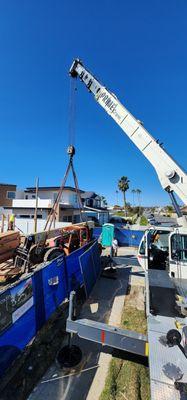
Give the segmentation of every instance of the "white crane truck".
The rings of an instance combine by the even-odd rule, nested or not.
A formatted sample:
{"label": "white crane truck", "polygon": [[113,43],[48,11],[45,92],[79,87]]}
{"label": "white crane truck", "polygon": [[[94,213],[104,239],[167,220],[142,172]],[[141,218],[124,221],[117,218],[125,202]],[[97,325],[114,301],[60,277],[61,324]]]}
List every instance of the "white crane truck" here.
{"label": "white crane truck", "polygon": [[[151,385],[151,396],[152,400],[168,399],[173,400],[187,398],[187,351],[186,347],[187,339],[187,234],[187,220],[177,203],[174,193],[187,205],[187,174],[173,159],[159,143],[150,134],[144,127],[120,102],[117,97],[98,81],[87,69],[79,59],[75,59],[69,71],[72,78],[79,78],[93,95],[95,99],[115,121],[150,162],[156,171],[162,187],[169,195],[178,217],[178,227],[154,227],[147,230],[144,235],[139,247],[138,256],[139,263],[145,269],[146,293],[146,308],[148,327],[149,358]],[[69,332],[73,331],[88,339],[93,340],[88,337],[92,333],[86,334],[80,333],[78,328],[71,330],[73,322],[69,320]],[[93,323],[86,322],[87,329],[93,327]],[[99,324],[95,322],[96,329],[104,329]]]}

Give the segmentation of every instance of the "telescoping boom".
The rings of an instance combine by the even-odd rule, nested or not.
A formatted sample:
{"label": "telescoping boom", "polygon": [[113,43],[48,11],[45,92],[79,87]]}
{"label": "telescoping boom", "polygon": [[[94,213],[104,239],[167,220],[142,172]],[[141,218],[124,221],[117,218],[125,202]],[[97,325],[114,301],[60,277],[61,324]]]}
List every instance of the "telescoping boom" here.
{"label": "telescoping boom", "polygon": [[[113,93],[112,93],[104,86],[87,70],[79,59],[75,59],[71,67],[69,72],[72,77],[79,77],[81,81],[85,84],[89,91],[94,95],[95,99],[122,129],[150,162],[155,169],[163,189],[168,192],[177,213],[178,217],[182,217],[182,214],[173,194],[174,191],[182,201],[187,205],[187,176],[185,172],[150,134],[142,125],[142,123],[138,120],[124,107]],[[181,218],[182,224],[185,224],[185,219]]]}

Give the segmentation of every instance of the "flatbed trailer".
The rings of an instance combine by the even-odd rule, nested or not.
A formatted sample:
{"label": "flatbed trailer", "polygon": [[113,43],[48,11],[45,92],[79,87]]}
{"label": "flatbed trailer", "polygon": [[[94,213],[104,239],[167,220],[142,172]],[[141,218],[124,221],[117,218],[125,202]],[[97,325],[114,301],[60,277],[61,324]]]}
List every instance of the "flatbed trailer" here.
{"label": "flatbed trailer", "polygon": [[76,307],[74,301],[75,294],[71,293],[70,301],[69,316],[67,320],[66,331],[72,334],[75,334],[84,339],[99,343],[108,348],[120,350],[121,354],[125,351],[125,357],[128,357],[127,353],[132,353],[143,358],[148,357],[150,375],[151,397],[152,400],[187,400],[187,361],[185,351],[182,342],[171,344],[168,340],[168,333],[175,332],[184,336],[184,342],[186,338],[182,329],[187,325],[187,317],[182,318],[177,310],[173,305],[175,304],[175,294],[176,290],[173,282],[166,271],[158,270],[149,270],[147,274],[145,270],[145,297],[147,320],[147,335],[142,335],[132,331],[122,329],[95,321],[87,319],[75,319]]}
{"label": "flatbed trailer", "polygon": [[187,324],[187,318],[182,318],[174,305],[176,289],[174,284],[167,271],[151,269],[147,271],[146,288],[146,296],[150,298],[147,302],[147,323],[148,331],[149,353],[150,382],[151,384],[151,396],[152,400],[169,400],[187,399],[187,360],[182,344],[168,345],[167,335],[170,330],[179,331],[182,337],[182,328]]}

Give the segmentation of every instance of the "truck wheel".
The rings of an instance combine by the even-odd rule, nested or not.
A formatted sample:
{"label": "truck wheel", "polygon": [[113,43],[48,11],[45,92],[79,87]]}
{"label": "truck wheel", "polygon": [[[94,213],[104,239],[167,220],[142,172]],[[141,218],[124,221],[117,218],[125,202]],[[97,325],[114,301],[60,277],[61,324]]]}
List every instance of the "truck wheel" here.
{"label": "truck wheel", "polygon": [[55,259],[61,255],[61,256],[63,255],[64,256],[65,254],[63,250],[62,252],[59,248],[55,247],[54,248],[50,248],[49,251],[48,249],[44,256],[44,261],[47,262],[45,261],[50,261],[54,259]]}

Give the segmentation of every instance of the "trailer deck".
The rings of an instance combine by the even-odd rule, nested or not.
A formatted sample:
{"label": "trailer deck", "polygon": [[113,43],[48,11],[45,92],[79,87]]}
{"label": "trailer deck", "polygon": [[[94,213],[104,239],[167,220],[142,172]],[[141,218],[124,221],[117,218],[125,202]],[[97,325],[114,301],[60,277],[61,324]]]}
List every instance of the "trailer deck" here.
{"label": "trailer deck", "polygon": [[[148,329],[149,351],[150,382],[151,384],[151,396],[152,400],[181,400],[181,392],[174,387],[174,383],[178,381],[182,383],[186,383],[187,373],[187,361],[185,356],[177,346],[169,347],[166,342],[166,334],[171,329],[176,329],[176,319],[162,316],[148,316]],[[185,395],[182,399],[187,399]]]}
{"label": "trailer deck", "polygon": [[[95,321],[87,319],[72,319],[73,311],[73,302],[70,301],[70,308],[69,317],[67,321],[67,331],[71,333],[76,333],[79,337],[116,349],[144,356],[149,356],[151,395],[151,400],[183,400],[187,399],[187,361],[184,349],[181,345],[176,344],[172,346],[168,343],[167,335],[170,330],[176,330],[182,334],[182,329],[187,323],[187,318],[181,318],[175,306],[176,304],[175,298],[176,290],[174,284],[167,271],[155,270],[150,270],[145,273],[146,289],[146,295],[149,299],[146,309],[147,317],[148,343],[146,337],[130,331],[118,329],[117,327],[108,325]],[[129,275],[133,274],[133,269]]]}
{"label": "trailer deck", "polygon": [[[150,381],[151,387],[151,400],[172,400],[187,399],[187,395],[185,385],[187,382],[187,361],[186,357],[178,346],[169,347],[167,343],[167,333],[172,329],[178,330],[182,335],[182,327],[187,324],[187,318],[181,318],[175,306],[175,296],[176,290],[173,282],[166,271],[154,270],[149,270],[146,288],[146,294],[150,296],[150,310],[146,311],[148,315],[147,320],[148,331],[149,353]],[[180,382],[181,385],[180,390],[176,388],[176,383]],[[150,311],[157,313],[155,315],[151,314]]]}

